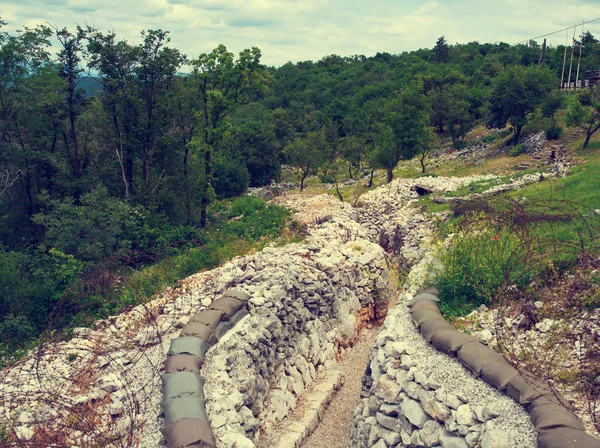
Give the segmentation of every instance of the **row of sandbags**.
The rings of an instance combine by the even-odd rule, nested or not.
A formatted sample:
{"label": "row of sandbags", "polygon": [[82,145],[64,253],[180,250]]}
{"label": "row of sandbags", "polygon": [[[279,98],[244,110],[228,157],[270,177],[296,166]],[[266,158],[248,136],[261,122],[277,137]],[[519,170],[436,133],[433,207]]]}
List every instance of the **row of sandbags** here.
{"label": "row of sandbags", "polygon": [[186,448],[199,447],[216,448],[216,443],[205,408],[204,379],[199,373],[207,350],[218,341],[238,322],[248,314],[247,302],[250,296],[241,291],[231,290],[216,300],[205,310],[198,312],[183,327],[179,338],[172,339],[164,366],[163,383],[163,397],[161,403],[161,417],[164,417],[164,427],[160,429],[167,441],[168,448]]}
{"label": "row of sandbags", "polygon": [[530,373],[516,370],[498,353],[489,348],[470,335],[458,331],[442,317],[438,304],[437,288],[424,289],[408,304],[412,318],[424,338],[440,350],[457,358],[473,375],[480,376],[487,382],[508,395],[526,408],[538,433],[538,445],[542,448],[600,448],[600,441],[586,434],[583,426],[577,417],[567,410],[568,402],[553,388]]}

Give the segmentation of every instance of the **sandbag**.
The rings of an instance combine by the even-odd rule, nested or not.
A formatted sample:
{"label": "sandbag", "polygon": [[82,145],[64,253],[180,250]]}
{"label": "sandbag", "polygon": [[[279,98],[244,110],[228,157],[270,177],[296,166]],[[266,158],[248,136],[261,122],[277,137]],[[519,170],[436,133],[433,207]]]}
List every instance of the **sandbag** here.
{"label": "sandbag", "polygon": [[246,308],[242,308],[232,316],[229,322],[234,326],[242,319],[247,315],[249,314],[249,312]]}
{"label": "sandbag", "polygon": [[206,352],[211,347],[204,341],[196,337],[180,337],[172,340],[166,356],[171,356],[181,354],[185,354],[192,355],[202,360]]}
{"label": "sandbag", "polygon": [[197,313],[187,322],[195,322],[202,323],[206,325],[213,326],[213,330],[218,325],[219,321],[221,321],[225,315],[224,311],[218,310],[205,310]]}
{"label": "sandbag", "polygon": [[419,330],[424,338],[425,338],[427,342],[430,342],[437,331],[446,330],[446,329],[455,330],[453,326],[444,320],[431,320],[424,322],[419,326]]}
{"label": "sandbag", "polygon": [[186,418],[191,418],[208,419],[205,406],[205,401],[198,398],[190,397],[181,398],[166,400],[161,402],[161,415],[164,416],[164,425],[166,426],[176,421]]}
{"label": "sandbag", "polygon": [[485,364],[492,364],[499,360],[503,360],[502,356],[482,344],[478,342],[469,342],[471,343],[464,344],[458,352],[457,357],[462,364],[474,375],[479,375]]}
{"label": "sandbag", "polygon": [[208,310],[219,310],[224,312],[229,320],[246,302],[236,298],[232,297],[222,297],[217,299],[209,306]]}
{"label": "sandbag", "polygon": [[250,299],[250,295],[242,291],[236,290],[229,290],[223,295],[226,297],[232,297],[245,302],[249,300]]}
{"label": "sandbag", "polygon": [[424,308],[425,309],[421,309],[414,311],[411,315],[411,317],[416,326],[420,326],[423,323],[430,320],[444,320],[439,310],[436,310]]}
{"label": "sandbag", "polygon": [[215,333],[216,325],[214,327],[197,322],[189,322],[184,325],[181,332],[181,336],[188,337],[196,337],[204,341],[209,345],[213,345],[216,341],[216,337]]}
{"label": "sandbag", "polygon": [[435,287],[429,287],[421,289],[420,289],[417,294],[422,294],[427,293],[431,294],[435,296],[439,296],[439,290]]}
{"label": "sandbag", "polygon": [[204,378],[191,372],[178,372],[174,373],[164,374],[161,376],[163,383],[163,401],[180,398],[196,398],[204,400]]}
{"label": "sandbag", "polygon": [[582,431],[566,427],[557,427],[540,431],[538,435],[538,446],[541,448],[600,448],[600,440],[594,438]]}
{"label": "sandbag", "polygon": [[520,404],[524,406],[529,405],[534,400],[544,395],[554,395],[553,389],[549,385],[548,383],[541,380],[529,372],[525,371],[521,371],[519,376],[514,377],[507,385],[506,389],[506,393],[512,398]]}
{"label": "sandbag", "polygon": [[482,378],[487,382],[500,390],[504,390],[512,379],[519,374],[517,370],[512,367],[506,360],[502,359],[491,363],[484,364],[481,373]]}
{"label": "sandbag", "polygon": [[436,295],[429,293],[419,293],[410,301],[409,301],[407,305],[409,306],[420,301],[426,301],[424,300],[439,302],[440,300]]}
{"label": "sandbag", "polygon": [[200,368],[202,365],[202,360],[192,355],[178,354],[180,355],[169,356],[164,363],[164,369],[166,373],[173,373],[181,371],[191,372],[199,375]]}
{"label": "sandbag", "polygon": [[230,321],[224,321],[220,322],[215,331],[215,335],[217,340],[220,340],[233,326]]}
{"label": "sandbag", "polygon": [[471,342],[475,342],[476,340],[473,336],[463,333],[453,328],[447,328],[443,327],[434,333],[430,341],[435,347],[444,352],[451,355],[455,355],[460,349],[464,345]]}
{"label": "sandbag", "polygon": [[438,302],[436,302],[428,300],[424,300],[414,303],[410,308],[412,313],[413,313],[418,310],[423,309],[429,309],[438,310],[439,312],[439,307]]}
{"label": "sandbag", "polygon": [[167,448],[216,448],[216,443],[209,421],[205,419],[200,419],[192,418],[190,419],[183,419],[172,423],[161,429],[161,431],[167,440]]}
{"label": "sandbag", "polygon": [[558,427],[566,427],[583,431],[585,430],[579,419],[562,406],[542,396],[532,401],[527,408],[534,426],[538,431]]}

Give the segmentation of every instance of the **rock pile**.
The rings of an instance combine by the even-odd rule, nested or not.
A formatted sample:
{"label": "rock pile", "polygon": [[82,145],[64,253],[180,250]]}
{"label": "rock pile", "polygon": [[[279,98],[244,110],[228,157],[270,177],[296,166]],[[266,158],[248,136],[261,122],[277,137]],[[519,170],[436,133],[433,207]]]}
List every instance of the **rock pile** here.
{"label": "rock pile", "polygon": [[[386,299],[388,275],[384,252],[376,245],[359,236],[365,232],[354,222],[336,218],[323,224],[313,232],[312,244],[288,246],[284,248],[269,248],[256,256],[236,261],[234,271],[238,272],[228,283],[251,295],[249,302],[250,314],[207,353],[202,373],[205,378],[205,391],[208,415],[219,446],[252,446],[259,436],[259,429],[268,431],[270,426],[286,417],[297,401],[317,380],[319,374],[334,365],[338,345],[345,345],[355,337],[358,327],[356,314],[359,309],[373,307],[375,302]],[[313,244],[319,240],[319,235],[328,240],[327,246]],[[252,276],[246,273],[251,267]]]}

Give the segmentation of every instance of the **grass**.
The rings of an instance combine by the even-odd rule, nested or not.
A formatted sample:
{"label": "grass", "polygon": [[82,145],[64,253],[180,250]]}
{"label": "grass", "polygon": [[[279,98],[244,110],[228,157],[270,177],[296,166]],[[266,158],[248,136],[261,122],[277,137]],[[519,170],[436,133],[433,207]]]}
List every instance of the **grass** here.
{"label": "grass", "polygon": [[[600,137],[596,137],[586,150],[582,150],[582,138],[567,144],[569,155],[574,156],[579,164],[573,167],[569,176],[562,178],[551,178],[508,193],[506,202],[513,210],[506,210],[505,224],[509,226],[512,220],[526,219],[521,224],[525,232],[518,236],[534,250],[530,255],[504,257],[499,253],[494,257],[495,244],[499,241],[490,239],[490,233],[498,232],[502,214],[501,208],[494,218],[482,216],[471,222],[489,223],[477,236],[463,235],[455,240],[449,252],[442,255],[446,263],[445,270],[439,277],[441,283],[438,287],[444,300],[441,307],[448,316],[464,315],[481,303],[489,302],[500,283],[494,272],[502,272],[508,285],[516,282],[523,289],[531,277],[543,282],[545,277],[553,272],[573,269],[579,260],[583,246],[597,256],[600,251],[599,237],[600,233],[600,188]],[[496,180],[476,181],[446,196],[464,196],[486,190],[494,184]],[[438,229],[439,237],[463,230],[465,223],[455,217],[445,223],[444,229]],[[436,204],[429,198],[423,198],[417,203],[429,212],[448,210],[449,204]],[[533,271],[529,261],[508,265],[503,260],[530,260],[539,261],[538,269]],[[518,245],[513,245],[508,254],[518,254]],[[596,306],[596,297],[590,297],[588,306]],[[506,181],[516,176],[506,176],[500,179]],[[569,136],[574,130],[568,130],[564,135]],[[496,159],[489,164],[500,162]]]}

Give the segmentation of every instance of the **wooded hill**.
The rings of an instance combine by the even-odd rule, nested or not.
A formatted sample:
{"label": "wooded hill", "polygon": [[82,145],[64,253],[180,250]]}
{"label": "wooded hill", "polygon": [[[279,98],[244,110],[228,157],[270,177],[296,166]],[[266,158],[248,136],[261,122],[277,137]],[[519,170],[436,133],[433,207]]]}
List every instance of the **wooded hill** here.
{"label": "wooded hill", "polygon": [[[128,272],[207,243],[211,218],[223,232],[222,216],[238,216],[218,205],[211,214],[210,203],[242,194],[249,186],[262,186],[279,179],[283,163],[299,169],[302,187],[308,175],[320,173],[324,181],[336,183],[341,172],[354,176],[358,169],[385,169],[390,181],[398,161],[421,155],[437,145],[437,136],[449,135],[457,147],[477,122],[498,128],[512,127],[515,145],[530,115],[540,106],[549,118],[564,105],[563,95],[556,93],[562,69],[564,46],[546,50],[546,69],[539,68],[540,48],[535,42],[523,45],[467,43],[449,46],[442,36],[432,49],[371,56],[327,56],[316,62],[289,63],[277,68],[261,65],[259,48],[244,50],[236,57],[222,45],[207,54],[187,56],[169,45],[168,31],[157,30],[142,31],[138,44],[121,40],[117,35],[88,28],[70,30],[41,26],[14,34],[0,31],[0,349],[10,353],[41,333],[51,316],[59,327],[85,323],[79,308],[58,317],[51,312],[72,291],[78,302],[93,303],[84,315],[103,316],[141,298],[120,298],[109,307],[106,296]],[[597,129],[598,94],[590,90],[570,109],[571,122],[585,125],[589,135]],[[253,242],[282,228],[283,213],[255,204],[241,206],[241,217],[261,213],[264,230],[246,239]],[[588,32],[584,37],[582,71],[600,68],[600,43]],[[103,279],[100,287],[81,281],[81,277]],[[58,43],[58,54],[50,54],[51,42]],[[548,131],[561,134],[555,124]]]}

